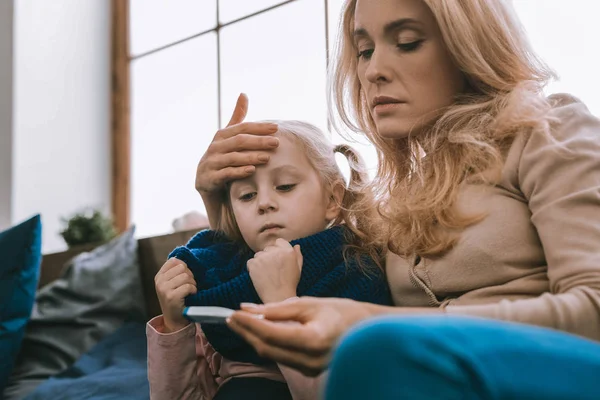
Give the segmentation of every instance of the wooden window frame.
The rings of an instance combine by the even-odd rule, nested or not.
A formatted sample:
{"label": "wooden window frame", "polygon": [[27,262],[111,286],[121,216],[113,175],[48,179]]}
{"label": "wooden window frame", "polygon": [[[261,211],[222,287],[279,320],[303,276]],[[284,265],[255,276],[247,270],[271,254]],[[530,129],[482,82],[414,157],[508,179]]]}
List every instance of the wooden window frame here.
{"label": "wooden window frame", "polygon": [[[111,0],[111,139],[111,205],[113,221],[118,232],[123,232],[129,228],[131,217],[131,111],[131,88],[130,65],[132,60],[138,59],[214,31],[217,35],[217,59],[218,67],[217,71],[218,85],[218,121],[221,122],[221,81],[220,50],[220,30],[225,27],[299,0],[289,0],[223,24],[219,23],[219,0],[216,0],[217,23],[216,27],[132,57],[130,50],[129,25],[130,0]],[[328,0],[324,0],[326,61],[329,65],[329,37],[328,14]]]}
{"label": "wooden window frame", "polygon": [[111,0],[112,23],[111,30],[111,199],[112,215],[115,227],[118,232],[124,232],[130,225],[131,176],[131,157],[130,102],[129,27],[129,0]]}

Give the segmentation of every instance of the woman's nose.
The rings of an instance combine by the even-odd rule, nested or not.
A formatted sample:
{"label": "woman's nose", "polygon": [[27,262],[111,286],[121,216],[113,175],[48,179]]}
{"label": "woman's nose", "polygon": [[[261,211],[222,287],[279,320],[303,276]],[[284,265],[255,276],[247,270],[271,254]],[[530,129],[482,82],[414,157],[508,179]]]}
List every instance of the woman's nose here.
{"label": "woman's nose", "polygon": [[385,82],[389,82],[391,79],[391,70],[389,62],[390,62],[388,55],[385,48],[381,48],[377,50],[374,50],[368,62],[366,70],[366,77],[368,81],[374,84]]}

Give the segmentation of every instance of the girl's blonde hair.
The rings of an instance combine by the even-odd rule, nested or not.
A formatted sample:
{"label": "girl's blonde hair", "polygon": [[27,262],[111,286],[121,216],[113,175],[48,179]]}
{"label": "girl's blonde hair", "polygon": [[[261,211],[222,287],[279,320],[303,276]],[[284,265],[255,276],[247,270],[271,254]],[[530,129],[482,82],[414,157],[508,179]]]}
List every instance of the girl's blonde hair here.
{"label": "girl's blonde hair", "polygon": [[[319,175],[326,191],[332,193],[338,187],[344,188],[338,216],[331,222],[330,226],[345,224],[348,229],[346,237],[346,246],[344,252],[346,258],[351,255],[358,257],[359,265],[363,265],[361,255],[369,255],[380,267],[382,260],[381,247],[368,237],[366,233],[371,230],[367,225],[374,222],[376,214],[373,197],[367,185],[368,181],[368,174],[364,163],[358,152],[346,144],[333,145],[323,132],[315,126],[306,122],[291,120],[271,120],[266,122],[278,124],[278,130],[276,134],[289,138],[299,145],[311,165]],[[227,190],[224,194],[220,218],[217,224],[217,229],[222,231],[231,239],[244,244],[244,241],[238,227]],[[346,156],[350,169],[350,177],[347,185],[335,158],[336,152]]]}
{"label": "girl's blonde hair", "polygon": [[454,246],[459,231],[484,217],[462,214],[454,207],[460,186],[465,182],[492,183],[498,178],[507,148],[518,134],[534,130],[549,131],[549,124],[553,121],[548,114],[551,104],[542,94],[542,89],[555,75],[534,53],[512,8],[505,0],[422,0],[429,7],[438,23],[445,44],[456,66],[461,70],[468,85],[468,90],[458,95],[453,104],[444,110],[440,118],[418,135],[400,139],[385,139],[378,136],[357,75],[357,50],[353,42],[354,16],[357,0],[347,0],[340,25],[341,31],[330,83],[331,121],[339,121],[353,132],[365,134],[378,150],[378,173],[373,185],[374,192],[380,202],[379,210],[386,228],[377,227],[369,234],[379,237],[393,251],[401,255],[439,256]]}

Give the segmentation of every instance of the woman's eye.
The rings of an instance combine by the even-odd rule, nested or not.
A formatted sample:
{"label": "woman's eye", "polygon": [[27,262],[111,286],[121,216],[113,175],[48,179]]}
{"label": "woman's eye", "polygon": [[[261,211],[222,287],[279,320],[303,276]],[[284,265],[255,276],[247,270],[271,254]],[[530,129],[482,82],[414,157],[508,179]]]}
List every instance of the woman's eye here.
{"label": "woman's eye", "polygon": [[364,59],[366,60],[370,59],[374,51],[373,49],[367,49],[358,52],[358,56],[356,56],[360,59]]}
{"label": "woman's eye", "polygon": [[255,197],[256,193],[254,192],[249,192],[251,193],[246,193],[239,196],[239,200],[244,201],[249,201],[253,199]]}
{"label": "woman's eye", "polygon": [[287,184],[285,185],[280,185],[276,187],[277,189],[277,190],[285,192],[291,191],[296,185],[297,184]]}
{"label": "woman's eye", "polygon": [[416,41],[404,43],[399,43],[397,46],[399,49],[405,52],[411,52],[417,50],[423,42],[423,40],[416,40]]}

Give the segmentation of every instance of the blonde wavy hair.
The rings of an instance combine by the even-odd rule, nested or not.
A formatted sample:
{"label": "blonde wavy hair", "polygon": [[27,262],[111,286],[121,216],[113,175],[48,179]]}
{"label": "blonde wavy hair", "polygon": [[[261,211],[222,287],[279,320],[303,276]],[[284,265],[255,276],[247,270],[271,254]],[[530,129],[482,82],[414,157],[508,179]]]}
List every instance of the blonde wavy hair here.
{"label": "blonde wavy hair", "polygon": [[553,105],[542,95],[542,89],[556,75],[533,52],[524,31],[511,6],[504,0],[423,0],[434,15],[446,46],[457,67],[461,70],[468,85],[468,91],[461,93],[433,124],[417,135],[401,139],[384,139],[378,135],[357,75],[357,50],[353,42],[354,16],[357,0],[348,0],[345,4],[340,25],[340,36],[330,72],[330,117],[334,124],[339,121],[353,132],[365,135],[377,148],[379,164],[377,178],[372,182],[374,192],[378,199],[382,226],[370,224],[375,229],[368,233],[379,238],[391,251],[404,256],[440,256],[455,245],[460,231],[482,219],[483,215],[465,215],[454,207],[461,185],[465,182],[492,184],[499,176],[507,149],[518,134],[539,130],[548,132],[553,119],[547,113]]}
{"label": "blonde wavy hair", "polygon": [[[345,144],[333,145],[322,130],[311,124],[302,121],[290,120],[270,120],[265,122],[275,123],[279,126],[275,136],[284,136],[294,141],[306,156],[310,164],[318,174],[326,191],[333,194],[338,187],[343,190],[340,204],[340,213],[329,225],[329,227],[343,224],[348,228],[346,232],[346,245],[344,249],[344,258],[355,257],[359,266],[364,267],[363,256],[368,256],[374,260],[376,265],[382,268],[383,255],[380,244],[371,239],[367,232],[374,230],[369,225],[376,220],[376,210],[374,198],[368,185],[369,181],[365,164],[357,151],[350,146]],[[229,194],[230,183],[223,194],[220,217],[217,223],[216,229],[222,231],[230,239],[245,245],[234,214]],[[335,158],[336,153],[340,153],[347,158],[350,174],[347,184]]]}

